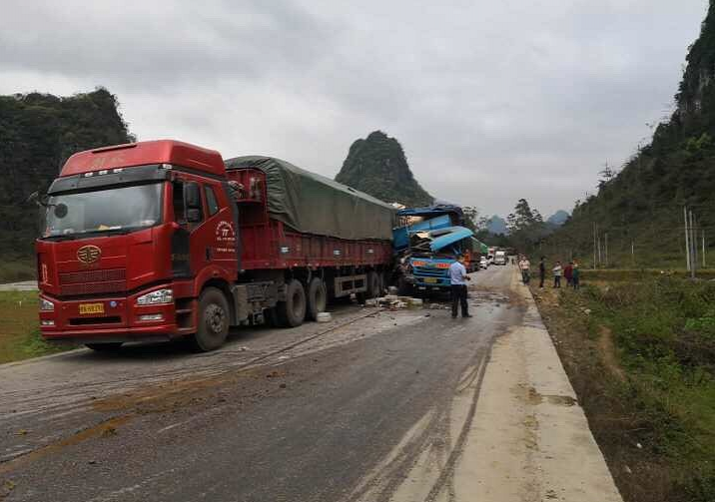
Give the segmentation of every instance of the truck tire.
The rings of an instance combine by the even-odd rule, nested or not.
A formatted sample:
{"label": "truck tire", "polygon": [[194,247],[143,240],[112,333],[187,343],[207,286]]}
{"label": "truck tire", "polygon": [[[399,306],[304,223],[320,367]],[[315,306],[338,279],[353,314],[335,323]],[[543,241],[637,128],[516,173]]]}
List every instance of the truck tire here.
{"label": "truck tire", "polygon": [[229,304],[223,292],[217,288],[209,287],[202,292],[199,300],[198,323],[197,330],[192,339],[194,347],[197,351],[204,352],[215,350],[223,345],[228,335],[230,318]]}
{"label": "truck tire", "polygon": [[107,353],[108,352],[115,352],[119,351],[123,344],[123,342],[113,342],[109,343],[89,343],[85,344],[86,347],[94,351],[99,352]]}
{"label": "truck tire", "polygon": [[412,296],[413,292],[413,288],[412,284],[407,281],[405,277],[401,275],[397,281],[398,295],[403,296]]}
{"label": "truck tire", "polygon": [[312,279],[308,287],[307,304],[306,316],[308,320],[316,321],[318,314],[325,311],[327,304],[327,288],[322,279],[316,277]]}
{"label": "truck tire", "polygon": [[381,296],[382,288],[380,275],[376,271],[372,271],[368,273],[367,280],[367,285],[368,289],[367,294],[367,298],[376,298]]}
{"label": "truck tire", "polygon": [[274,327],[281,327],[281,323],[278,315],[276,307],[275,307],[264,310],[264,321],[267,326]]}
{"label": "truck tire", "polygon": [[302,324],[306,315],[306,295],[304,287],[300,281],[293,279],[286,286],[286,301],[279,302],[276,306],[276,312],[280,327],[296,327]]}

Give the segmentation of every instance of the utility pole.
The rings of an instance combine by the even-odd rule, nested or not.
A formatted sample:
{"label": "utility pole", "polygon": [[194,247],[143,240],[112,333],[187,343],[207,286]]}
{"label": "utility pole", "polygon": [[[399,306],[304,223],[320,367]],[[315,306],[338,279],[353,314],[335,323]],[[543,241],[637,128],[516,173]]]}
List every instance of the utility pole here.
{"label": "utility pole", "polygon": [[689,211],[689,226],[691,234],[690,233],[691,255],[690,261],[691,265],[691,279],[695,279],[696,266],[697,262],[696,253],[696,249],[694,223],[694,217],[692,211]]}
{"label": "utility pole", "polygon": [[702,236],[702,266],[704,270],[706,267],[706,261],[705,240],[705,232],[703,227],[701,234]]}
{"label": "utility pole", "polygon": [[605,265],[607,269],[609,265],[608,254],[608,234],[606,231],[605,236]]}
{"label": "utility pole", "polygon": [[593,268],[595,271],[596,267],[596,252],[597,254],[596,248],[597,244],[596,243],[596,224],[594,221],[593,226]]}
{"label": "utility pole", "polygon": [[689,238],[688,219],[688,215],[687,206],[684,206],[683,211],[684,209],[684,220],[685,238],[686,260],[686,268],[689,272],[691,270],[690,257],[690,245]]}
{"label": "utility pole", "polygon": [[699,262],[699,258],[698,254],[699,252],[697,238],[698,222],[696,216],[691,212],[692,216],[692,241],[691,239],[693,250],[693,258],[694,268],[697,269],[697,265]]}
{"label": "utility pole", "polygon": [[631,250],[632,260],[632,264],[635,268],[635,262],[634,245],[634,241],[632,238],[631,243]]}

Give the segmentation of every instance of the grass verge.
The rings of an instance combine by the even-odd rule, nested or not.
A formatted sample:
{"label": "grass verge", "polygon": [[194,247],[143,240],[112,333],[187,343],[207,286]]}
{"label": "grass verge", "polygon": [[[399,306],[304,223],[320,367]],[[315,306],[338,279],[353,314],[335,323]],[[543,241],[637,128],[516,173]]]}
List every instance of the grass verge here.
{"label": "grass verge", "polygon": [[0,262],[0,283],[6,283],[30,280],[34,279],[36,273],[33,261],[28,259],[14,259],[10,257],[4,257]]}
{"label": "grass verge", "polygon": [[54,346],[43,341],[40,335],[38,321],[37,292],[23,292],[9,291],[0,293],[0,364],[49,354],[74,348],[70,346]]}
{"label": "grass verge", "polygon": [[626,502],[712,502],[715,498],[715,283],[690,281],[676,277],[667,276],[632,282],[617,282],[586,286],[579,291],[534,288],[532,292],[586,414],[595,437],[606,457],[617,484]]}

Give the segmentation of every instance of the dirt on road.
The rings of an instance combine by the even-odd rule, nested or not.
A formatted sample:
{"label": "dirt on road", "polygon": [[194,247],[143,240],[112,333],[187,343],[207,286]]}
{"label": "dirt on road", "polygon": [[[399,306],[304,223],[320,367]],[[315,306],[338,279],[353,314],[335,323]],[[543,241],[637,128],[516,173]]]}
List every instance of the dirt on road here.
{"label": "dirt on road", "polygon": [[445,308],[387,312],[347,305],[336,311],[331,324],[308,324],[293,330],[259,329],[237,332],[223,350],[199,356],[176,346],[128,347],[115,356],[79,351],[0,367],[0,423],[3,442],[0,451],[0,496],[10,501],[121,501],[168,500],[439,501],[621,500],[528,291],[517,283],[511,266],[477,273],[470,293],[473,318],[452,320]]}

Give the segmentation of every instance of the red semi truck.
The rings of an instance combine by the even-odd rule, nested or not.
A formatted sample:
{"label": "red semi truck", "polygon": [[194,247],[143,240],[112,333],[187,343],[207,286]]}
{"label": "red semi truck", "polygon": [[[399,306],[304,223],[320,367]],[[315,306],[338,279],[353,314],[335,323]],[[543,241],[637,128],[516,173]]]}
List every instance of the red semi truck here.
{"label": "red semi truck", "polygon": [[277,159],[266,157],[243,157],[224,161],[218,152],[176,141],[162,140],[107,147],[73,154],[51,186],[44,201],[46,212],[42,235],[36,242],[41,331],[45,340],[82,342],[94,350],[113,350],[130,341],[190,338],[200,351],[214,350],[224,343],[230,326],[267,322],[284,327],[297,326],[317,316],[331,299],[355,294],[365,297],[379,296],[392,265],[393,209],[381,201]]}

